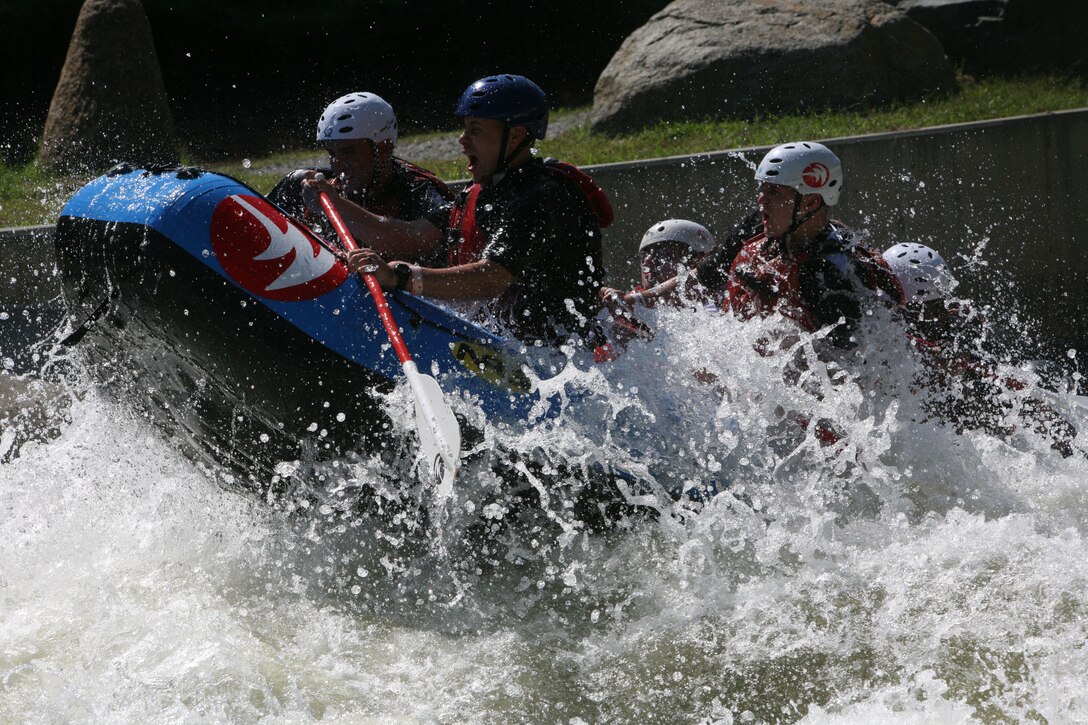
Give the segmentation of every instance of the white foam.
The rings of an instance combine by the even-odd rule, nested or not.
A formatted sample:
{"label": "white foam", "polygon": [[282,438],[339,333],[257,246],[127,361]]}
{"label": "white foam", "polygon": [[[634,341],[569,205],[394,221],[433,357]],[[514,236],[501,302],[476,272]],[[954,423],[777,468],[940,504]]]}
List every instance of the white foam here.
{"label": "white foam", "polygon": [[[20,457],[0,469],[0,720],[50,721],[404,719],[430,721],[531,720],[644,720],[953,722],[1042,716],[1053,722],[1083,719],[1088,562],[1085,458],[1060,459],[1041,438],[1026,433],[1010,443],[913,421],[914,403],[880,403],[852,378],[833,386],[812,376],[824,399],[782,385],[782,359],[753,356],[751,343],[767,330],[675,313],[669,336],[626,355],[613,366],[569,373],[562,388],[570,403],[562,418],[532,430],[489,430],[485,449],[507,447],[538,464],[613,462],[671,485],[715,476],[741,494],[720,496],[698,514],[662,503],[662,519],[610,534],[583,533],[560,485],[542,475],[549,509],[490,538],[462,540],[481,519],[502,528],[515,516],[497,496],[504,482],[485,466],[468,467],[447,524],[435,533],[419,510],[426,490],[367,457],[329,467],[331,493],[305,511],[288,516],[256,497],[225,491],[146,424],[90,392],[70,401],[70,421],[56,440],[24,446]],[[839,446],[822,447],[810,432],[784,429],[776,442],[765,433],[782,407],[833,420],[847,436]],[[352,511],[351,496],[368,497],[361,484],[375,485],[404,508],[397,519]],[[903,370],[873,354],[865,362],[881,370],[859,378],[897,389]],[[690,376],[699,367],[717,375],[731,390],[723,401]],[[793,350],[815,370],[825,365],[802,344]]]}

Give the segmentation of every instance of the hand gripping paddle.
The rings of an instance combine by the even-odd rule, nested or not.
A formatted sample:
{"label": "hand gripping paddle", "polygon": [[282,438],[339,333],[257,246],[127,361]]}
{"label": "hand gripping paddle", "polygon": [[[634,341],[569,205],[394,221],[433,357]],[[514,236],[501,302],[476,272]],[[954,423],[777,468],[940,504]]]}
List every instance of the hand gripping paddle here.
{"label": "hand gripping paddle", "polygon": [[[373,298],[383,325],[408,381],[414,398],[416,426],[424,461],[438,484],[437,493],[439,500],[445,500],[452,494],[454,481],[459,470],[461,434],[458,422],[434,377],[420,373],[407,348],[391,312],[382,288],[374,274],[359,272]],[[350,252],[356,250],[358,246],[327,194],[321,191],[319,197],[322,208],[334,227],[345,248]]]}

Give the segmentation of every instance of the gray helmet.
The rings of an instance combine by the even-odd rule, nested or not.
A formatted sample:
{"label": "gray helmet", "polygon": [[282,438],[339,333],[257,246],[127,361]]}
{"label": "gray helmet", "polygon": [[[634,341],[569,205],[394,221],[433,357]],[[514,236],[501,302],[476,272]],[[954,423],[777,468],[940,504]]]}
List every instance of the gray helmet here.
{"label": "gray helmet", "polygon": [[690,248],[696,253],[702,254],[707,252],[715,246],[715,239],[708,229],[701,225],[692,221],[680,219],[668,219],[654,224],[646,231],[639,245],[640,252],[653,245],[664,242],[676,242],[684,244]]}

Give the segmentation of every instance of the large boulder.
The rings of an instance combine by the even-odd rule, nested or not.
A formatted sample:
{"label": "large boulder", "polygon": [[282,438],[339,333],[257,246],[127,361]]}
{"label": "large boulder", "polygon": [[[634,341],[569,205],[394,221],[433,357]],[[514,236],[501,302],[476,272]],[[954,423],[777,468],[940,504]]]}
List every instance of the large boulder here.
{"label": "large boulder", "polygon": [[880,104],[954,87],[956,76],[938,40],[926,29],[881,0],[675,0],[625,40],[596,84],[592,123],[595,131],[624,132],[661,120],[677,121],[727,117],[745,118],[801,110]]}
{"label": "large boulder", "polygon": [[82,7],[50,108],[44,129],[40,159],[47,168],[68,173],[97,172],[122,159],[143,164],[174,162],[178,157],[169,106],[148,20],[140,0],[86,0]]}

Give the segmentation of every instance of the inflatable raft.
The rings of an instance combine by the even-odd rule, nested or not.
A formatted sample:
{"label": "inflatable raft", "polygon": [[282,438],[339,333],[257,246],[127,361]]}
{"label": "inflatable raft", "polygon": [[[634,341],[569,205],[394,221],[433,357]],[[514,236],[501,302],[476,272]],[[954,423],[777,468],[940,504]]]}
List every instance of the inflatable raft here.
{"label": "inflatable raft", "polygon": [[[380,399],[402,375],[367,289],[343,264],[341,251],[238,180],[193,168],[135,169],[123,164],[86,185],[65,205],[57,226],[56,247],[66,300],[77,328],[70,339],[86,350],[96,374],[169,432],[186,440],[191,448],[240,470],[270,470],[278,461],[334,457],[388,443],[395,433],[381,409]],[[523,421],[542,412],[530,381],[534,372],[518,347],[426,300],[400,292],[388,294],[390,307],[419,369],[436,377],[446,394],[466,397],[492,421]]]}

